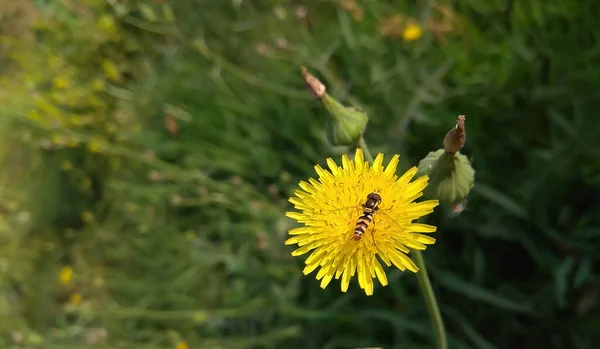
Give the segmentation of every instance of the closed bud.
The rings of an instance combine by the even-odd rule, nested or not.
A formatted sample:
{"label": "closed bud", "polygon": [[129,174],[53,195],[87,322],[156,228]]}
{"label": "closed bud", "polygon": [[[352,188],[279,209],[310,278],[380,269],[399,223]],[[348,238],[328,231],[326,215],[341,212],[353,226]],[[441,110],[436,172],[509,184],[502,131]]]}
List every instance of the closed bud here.
{"label": "closed bud", "polygon": [[328,126],[327,132],[329,141],[335,146],[351,146],[356,144],[362,136],[366,128],[368,121],[368,117],[366,112],[360,108],[356,107],[345,107],[327,94],[325,94],[322,100],[325,107],[332,117]]}
{"label": "closed bud", "polygon": [[369,119],[367,113],[361,108],[350,106],[344,106],[332,97],[327,94],[325,86],[316,78],[309,73],[302,66],[301,71],[307,86],[316,98],[320,99],[331,118],[328,124],[327,135],[332,146],[355,146],[362,136],[366,128]]}
{"label": "closed bud", "polygon": [[468,195],[474,184],[474,176],[475,172],[470,162],[467,157],[459,152],[453,154],[448,152],[443,149],[440,149],[434,152],[430,152],[425,158],[420,161],[418,168],[417,177],[424,175],[428,175],[430,179],[429,184],[425,192],[426,196],[437,199],[443,204],[453,206],[463,201]]}
{"label": "closed bud", "polygon": [[465,120],[465,116],[463,115],[458,116],[456,126],[447,133],[444,139],[444,147],[445,151],[452,153],[458,152],[464,145],[466,141]]}
{"label": "closed bud", "polygon": [[475,172],[468,158],[458,151],[465,144],[466,134],[464,127],[465,118],[461,114],[458,118],[456,127],[447,133],[444,142],[444,148],[430,153],[419,162],[417,177],[424,175],[429,175],[429,184],[424,194],[430,198],[438,199],[441,203],[450,207],[454,208],[465,200],[474,185],[474,178]]}
{"label": "closed bud", "polygon": [[305,83],[307,87],[312,93],[316,98],[322,98],[326,92],[326,88],[324,84],[319,80],[307,71],[305,67],[301,66],[301,73],[304,79]]}

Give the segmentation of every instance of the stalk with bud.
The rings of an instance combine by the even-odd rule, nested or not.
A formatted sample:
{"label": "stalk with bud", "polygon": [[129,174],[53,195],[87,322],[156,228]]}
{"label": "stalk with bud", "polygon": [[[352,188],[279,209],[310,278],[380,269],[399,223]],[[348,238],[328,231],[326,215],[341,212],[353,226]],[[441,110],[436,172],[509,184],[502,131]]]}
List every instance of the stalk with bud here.
{"label": "stalk with bud", "polygon": [[428,175],[430,179],[430,184],[425,192],[425,196],[438,199],[442,205],[449,206],[452,210],[463,203],[474,185],[474,176],[475,172],[468,158],[460,152],[466,141],[465,118],[464,114],[457,117],[456,127],[447,132],[443,142],[444,148],[431,152],[419,162],[419,170],[417,176]]}
{"label": "stalk with bud", "polygon": [[[430,199],[436,199],[442,204],[455,208],[463,203],[474,184],[474,171],[469,160],[460,152],[466,141],[465,117],[461,114],[457,119],[456,126],[446,134],[443,143],[443,148],[430,153],[420,161],[416,177],[427,175],[430,180],[423,194]],[[360,108],[344,106],[327,94],[325,85],[302,66],[301,72],[307,86],[312,93],[323,105],[331,117],[329,121],[328,132],[328,138],[332,145],[349,147],[358,145],[362,149],[366,160],[373,162],[373,157],[364,140],[363,136],[369,120],[366,112]],[[420,249],[414,249],[410,253],[413,258],[418,271],[416,275],[421,290],[434,328],[436,348],[441,349],[447,349],[447,342],[444,324],[434,291],[430,281],[425,262]]]}

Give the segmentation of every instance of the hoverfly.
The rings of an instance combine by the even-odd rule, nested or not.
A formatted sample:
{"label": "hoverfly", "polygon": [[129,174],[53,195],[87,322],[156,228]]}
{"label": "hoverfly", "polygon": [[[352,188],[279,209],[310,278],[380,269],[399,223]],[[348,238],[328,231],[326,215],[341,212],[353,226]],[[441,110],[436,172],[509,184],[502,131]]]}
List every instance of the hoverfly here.
{"label": "hoverfly", "polygon": [[363,209],[363,213],[358,219],[355,226],[354,231],[353,240],[357,241],[361,240],[365,232],[368,228],[373,219],[374,214],[378,211],[378,207],[381,202],[381,196],[376,193],[371,193],[367,195],[367,201],[362,205]]}
{"label": "hoverfly", "polygon": [[[387,216],[391,222],[395,224],[401,228],[399,224],[393,220],[384,211],[379,211],[382,200],[381,196],[377,192],[372,192],[367,195],[367,197],[363,204],[341,208],[329,212],[348,210],[362,208],[362,214],[357,218],[356,222],[351,240],[359,242],[361,240],[367,230],[371,225],[375,225],[374,217],[377,212]],[[375,248],[376,246],[375,236],[371,234]]]}

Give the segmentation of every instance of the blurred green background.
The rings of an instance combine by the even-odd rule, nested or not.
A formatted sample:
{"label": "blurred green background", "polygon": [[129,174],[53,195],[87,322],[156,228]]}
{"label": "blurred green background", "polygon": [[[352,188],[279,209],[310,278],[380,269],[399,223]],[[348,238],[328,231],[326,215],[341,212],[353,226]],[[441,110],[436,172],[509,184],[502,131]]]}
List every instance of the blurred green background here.
{"label": "blurred green background", "polygon": [[[389,269],[389,287],[376,286],[374,297],[366,297],[354,280],[347,295],[340,292],[338,280],[323,291],[314,276],[302,277],[303,258],[292,258],[283,242],[294,223],[283,215],[291,206],[287,201],[298,181],[314,175],[313,166],[341,153],[327,145],[325,137],[327,114],[306,90],[299,72],[301,64],[327,84],[329,93],[345,103],[362,106],[371,116],[365,138],[374,152],[401,153],[401,171],[415,164],[429,152],[437,149],[460,113],[467,116],[467,143],[462,152],[472,158],[477,180],[465,210],[454,216],[435,215],[437,243],[424,252],[448,331],[450,348],[600,348],[600,240],[600,24],[600,2],[593,0],[465,0],[461,1],[277,0],[2,0],[0,7],[0,320],[1,348],[271,348],[326,349],[372,347],[393,348],[433,348],[432,329],[414,274]],[[401,34],[409,23],[421,25],[422,35],[413,41]]]}

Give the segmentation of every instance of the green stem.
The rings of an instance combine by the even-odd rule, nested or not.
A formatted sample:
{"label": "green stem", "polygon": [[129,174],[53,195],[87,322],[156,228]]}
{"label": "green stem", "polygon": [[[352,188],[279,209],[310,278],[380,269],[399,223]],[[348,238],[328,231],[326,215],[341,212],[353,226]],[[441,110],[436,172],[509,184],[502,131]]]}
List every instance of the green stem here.
{"label": "green stem", "polygon": [[[419,286],[423,295],[425,298],[425,303],[434,328],[437,349],[447,349],[447,340],[443,321],[436,298],[434,291],[430,282],[425,262],[422,255],[421,251],[415,249],[413,252],[415,263],[420,270],[416,273]],[[363,150],[365,158],[372,163],[373,161],[373,157],[367,146],[363,136],[359,140],[359,145]]]}
{"label": "green stem", "polygon": [[367,161],[371,163],[375,160],[374,159],[364,139],[365,138],[361,136],[361,137],[359,140],[359,147],[363,149],[364,156],[365,156]]}
{"label": "green stem", "polygon": [[447,342],[444,324],[436,298],[434,291],[431,284],[425,262],[421,250],[413,250],[415,263],[420,270],[416,274],[419,286],[425,299],[426,306],[434,328],[436,343],[436,348],[441,349],[447,349]]}

